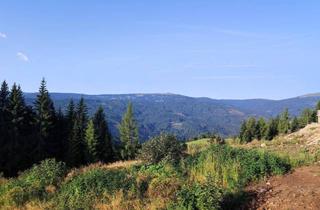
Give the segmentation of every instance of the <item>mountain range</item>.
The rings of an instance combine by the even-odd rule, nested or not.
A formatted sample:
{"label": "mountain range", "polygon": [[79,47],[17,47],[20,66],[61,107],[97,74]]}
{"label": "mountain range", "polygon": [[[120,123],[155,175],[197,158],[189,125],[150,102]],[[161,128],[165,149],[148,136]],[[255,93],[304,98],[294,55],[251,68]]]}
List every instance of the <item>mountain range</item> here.
{"label": "mountain range", "polygon": [[[133,103],[135,117],[139,125],[139,135],[142,142],[162,132],[173,133],[182,139],[186,139],[194,137],[202,133],[218,133],[224,136],[237,135],[241,122],[245,119],[251,116],[268,118],[277,115],[287,107],[291,115],[296,115],[306,108],[313,108],[320,99],[320,94],[312,94],[281,100],[256,99],[240,100],[221,100],[202,97],[197,98],[174,94],[114,94],[92,95],[69,93],[50,93],[56,107],[60,107],[64,110],[71,98],[76,102],[83,96],[88,108],[88,112],[91,116],[100,105],[105,109],[110,129],[115,139],[118,135],[117,127],[126,108],[129,101]],[[24,93],[27,103],[32,105],[36,97],[37,93]]]}

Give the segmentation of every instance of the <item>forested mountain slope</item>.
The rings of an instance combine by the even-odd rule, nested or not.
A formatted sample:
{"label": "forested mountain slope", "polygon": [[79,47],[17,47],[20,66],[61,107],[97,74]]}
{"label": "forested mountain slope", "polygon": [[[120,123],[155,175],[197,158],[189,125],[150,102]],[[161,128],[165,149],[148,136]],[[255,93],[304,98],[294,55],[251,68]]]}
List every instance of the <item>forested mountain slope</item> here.
{"label": "forested mountain slope", "polygon": [[[289,112],[295,115],[300,113],[304,108],[313,107],[320,98],[319,94],[313,94],[289,99],[281,100],[252,99],[250,100],[219,100],[207,98],[196,98],[173,94],[134,94],[102,95],[87,95],[68,93],[50,93],[55,105],[64,109],[71,98],[77,101],[83,96],[86,102],[90,115],[102,104],[106,112],[112,133],[117,137],[117,127],[129,101],[133,103],[136,118],[140,127],[139,131],[141,139],[145,140],[162,132],[167,132],[174,133],[181,138],[189,138],[205,132],[216,132],[225,136],[237,134],[242,120],[250,116],[260,116],[267,117],[274,116],[282,112],[284,108],[289,108]],[[24,93],[28,104],[32,104],[36,96],[36,93]]]}

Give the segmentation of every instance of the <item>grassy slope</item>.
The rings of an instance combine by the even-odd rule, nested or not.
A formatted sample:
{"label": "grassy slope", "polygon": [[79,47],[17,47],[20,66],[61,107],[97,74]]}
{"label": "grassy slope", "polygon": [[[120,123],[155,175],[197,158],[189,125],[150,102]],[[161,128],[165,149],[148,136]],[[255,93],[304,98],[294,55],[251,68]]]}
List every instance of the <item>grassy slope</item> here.
{"label": "grassy slope", "polygon": [[[0,178],[0,209],[7,209],[74,209],[78,208],[89,209],[93,208],[102,209],[164,209],[168,208],[175,209],[189,205],[193,205],[200,209],[215,209],[211,206],[219,208],[222,203],[224,207],[236,206],[238,200],[243,200],[241,192],[244,186],[252,181],[261,179],[274,174],[284,174],[292,166],[308,164],[318,160],[320,125],[309,125],[304,129],[292,134],[278,137],[272,141],[254,141],[245,145],[232,144],[232,141],[227,141],[231,146],[210,145],[209,139],[202,139],[187,143],[189,156],[178,164],[174,166],[162,163],[153,165],[147,165],[139,161],[129,161],[106,164],[99,163],[76,169],[69,170],[59,163],[49,161],[41,165],[28,170],[18,177],[13,179]],[[210,199],[209,207],[205,206],[206,201],[201,200],[202,196]]]}

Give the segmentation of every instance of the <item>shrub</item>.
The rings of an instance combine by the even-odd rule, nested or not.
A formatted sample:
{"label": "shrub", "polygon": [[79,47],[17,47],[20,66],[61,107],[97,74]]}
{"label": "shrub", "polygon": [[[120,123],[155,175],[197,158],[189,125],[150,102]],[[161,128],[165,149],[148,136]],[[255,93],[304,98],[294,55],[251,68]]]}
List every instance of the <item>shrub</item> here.
{"label": "shrub", "polygon": [[182,187],[182,188],[177,194],[177,202],[171,206],[172,209],[191,210],[191,209],[200,210],[211,210],[220,209],[223,195],[222,197],[222,192],[220,188],[215,184],[211,181],[208,181],[203,184],[198,183],[194,183],[190,185],[186,185]]}
{"label": "shrub", "polygon": [[164,134],[161,135],[150,140],[143,144],[140,153],[139,157],[143,160],[148,162],[149,163],[157,163],[161,161],[176,162],[178,162],[181,158],[185,149],[186,149],[186,145],[178,141],[175,136]]}
{"label": "shrub", "polygon": [[63,185],[58,195],[57,200],[58,205],[59,203],[59,208],[66,209],[91,209],[93,204],[95,200],[101,198],[105,194],[112,194],[120,190],[127,191],[135,184],[135,180],[132,176],[128,176],[128,172],[125,170],[115,170],[93,169],[77,176],[73,178]]}
{"label": "shrub", "polygon": [[263,178],[270,175],[278,174],[282,174],[290,170],[290,166],[287,161],[269,153],[255,150],[248,150],[235,148],[225,145],[213,145],[207,150],[201,153],[192,164],[190,171],[191,180],[201,182],[205,182],[207,177],[212,177],[219,185],[228,190],[238,190],[249,182]]}
{"label": "shrub", "polygon": [[42,161],[39,165],[35,165],[30,169],[26,171],[17,178],[9,180],[8,182],[0,187],[0,206],[8,205],[11,206],[19,206],[24,204],[28,201],[35,200],[42,200],[48,198],[49,192],[47,190],[49,186],[52,186],[51,188],[56,188],[54,186],[58,186],[62,180],[66,172],[66,168],[64,163],[55,161],[54,159],[49,159]]}

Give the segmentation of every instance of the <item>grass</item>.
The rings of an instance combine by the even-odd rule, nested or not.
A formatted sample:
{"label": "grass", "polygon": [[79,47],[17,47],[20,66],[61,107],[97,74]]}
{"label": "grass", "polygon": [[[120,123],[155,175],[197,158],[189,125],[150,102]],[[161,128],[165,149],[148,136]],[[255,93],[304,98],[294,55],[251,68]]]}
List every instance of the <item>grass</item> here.
{"label": "grass", "polygon": [[292,165],[288,158],[269,150],[269,144],[266,148],[240,146],[219,145],[210,143],[208,139],[202,139],[197,141],[188,142],[188,155],[176,164],[170,164],[163,162],[156,164],[146,164],[140,161],[127,161],[110,164],[96,163],[76,169],[66,170],[64,164],[53,160],[47,160],[20,175],[19,177],[10,179],[0,178],[0,209],[121,209],[202,209],[218,209],[235,204],[237,199],[243,198],[235,196],[241,194],[243,187],[252,181],[263,179],[268,176],[286,173]]}

